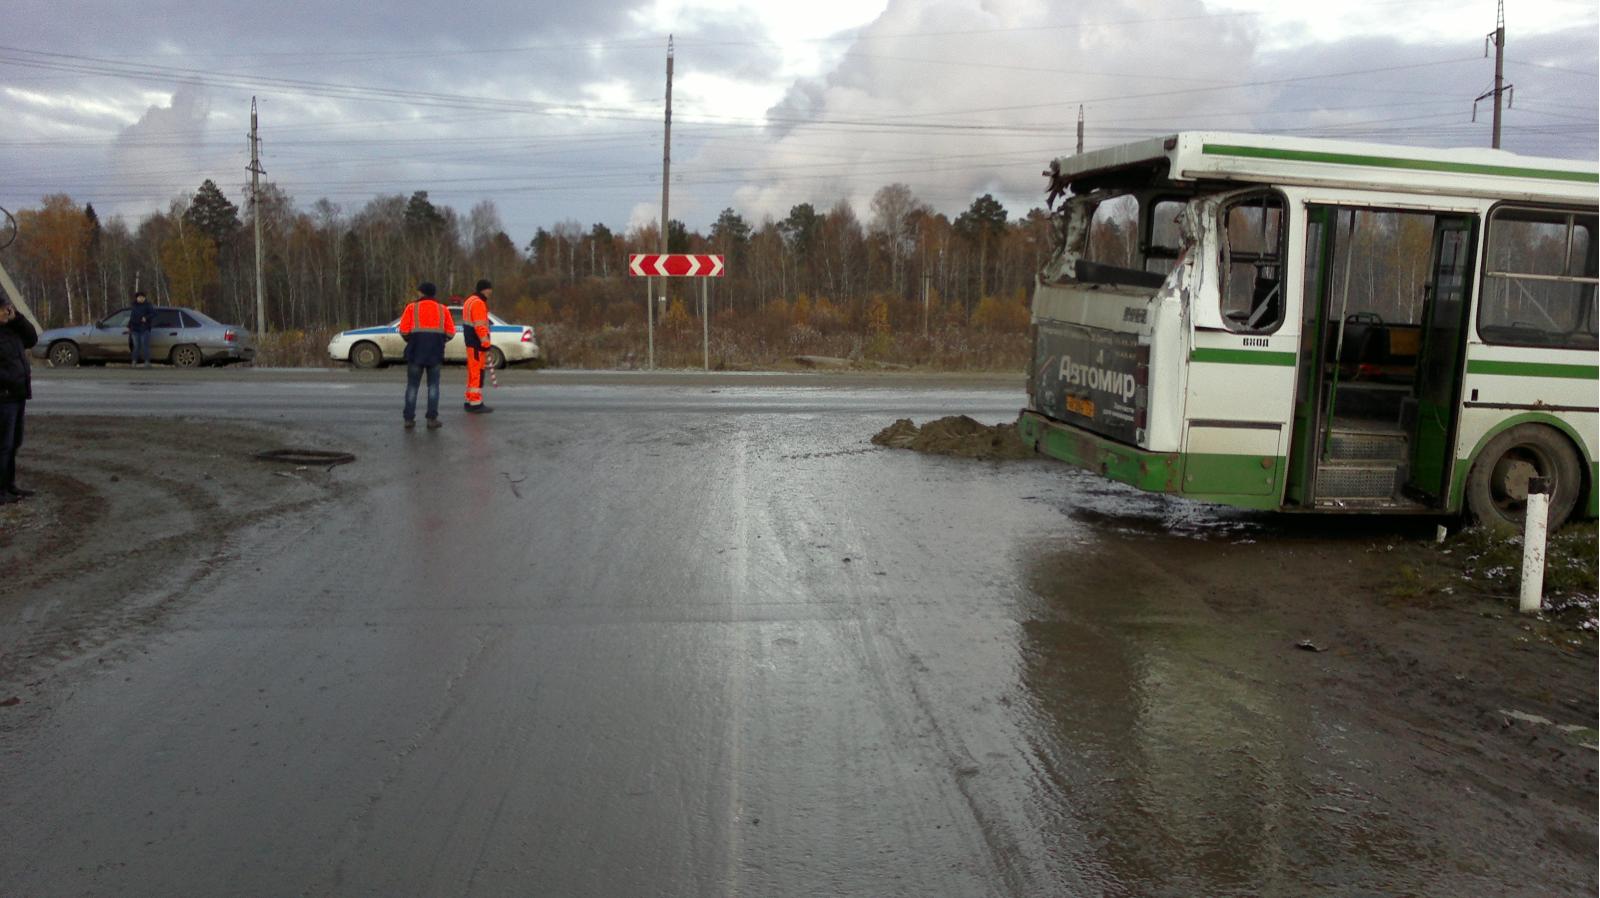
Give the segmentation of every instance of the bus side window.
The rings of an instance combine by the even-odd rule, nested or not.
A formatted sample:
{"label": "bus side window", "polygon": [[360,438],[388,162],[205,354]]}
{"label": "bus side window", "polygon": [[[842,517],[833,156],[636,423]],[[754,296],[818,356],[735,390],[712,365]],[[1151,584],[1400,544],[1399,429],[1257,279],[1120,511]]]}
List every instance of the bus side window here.
{"label": "bus side window", "polygon": [[1560,210],[1543,210],[1508,207],[1495,210],[1490,222],[1485,276],[1478,318],[1478,333],[1485,342],[1497,344],[1592,350],[1600,346],[1596,324],[1597,269],[1595,236],[1596,216]]}
{"label": "bus side window", "polygon": [[1104,200],[1096,206],[1091,217],[1086,257],[1090,262],[1122,268],[1132,268],[1136,265],[1138,247],[1136,235],[1139,212],[1138,200],[1134,195],[1124,194]]}
{"label": "bus side window", "polygon": [[1145,253],[1144,269],[1149,272],[1169,275],[1182,251],[1181,217],[1187,203],[1181,199],[1158,199],[1152,204],[1148,219],[1148,237]]}
{"label": "bus side window", "polygon": [[1239,200],[1224,209],[1222,308],[1222,317],[1230,331],[1245,333],[1272,333],[1279,328],[1284,318],[1282,257],[1284,215],[1282,199],[1274,195],[1262,195]]}

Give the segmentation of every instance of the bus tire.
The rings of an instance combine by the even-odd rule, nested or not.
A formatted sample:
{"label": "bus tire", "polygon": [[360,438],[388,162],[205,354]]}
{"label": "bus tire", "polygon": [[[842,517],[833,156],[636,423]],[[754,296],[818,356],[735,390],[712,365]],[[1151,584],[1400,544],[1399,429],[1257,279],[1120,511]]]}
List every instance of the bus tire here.
{"label": "bus tire", "polygon": [[1552,480],[1549,510],[1549,527],[1552,532],[1565,523],[1575,507],[1583,486],[1581,460],[1569,441],[1553,428],[1538,424],[1521,424],[1506,430],[1489,441],[1473,465],[1466,484],[1466,505],[1471,515],[1481,524],[1492,528],[1522,532],[1528,482],[1531,477],[1544,477]]}

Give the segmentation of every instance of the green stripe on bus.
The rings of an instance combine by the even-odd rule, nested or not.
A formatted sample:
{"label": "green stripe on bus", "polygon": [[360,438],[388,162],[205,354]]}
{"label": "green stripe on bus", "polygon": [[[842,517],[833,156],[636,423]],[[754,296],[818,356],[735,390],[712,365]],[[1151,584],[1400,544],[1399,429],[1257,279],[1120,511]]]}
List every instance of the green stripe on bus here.
{"label": "green stripe on bus", "polygon": [[1206,144],[1202,146],[1202,154],[1377,167],[1410,170],[1542,179],[1586,183],[1600,183],[1600,173],[1548,170],[1476,163],[1449,162],[1440,160],[1427,160],[1230,145]]}
{"label": "green stripe on bus", "polygon": [[1294,366],[1296,362],[1296,354],[1291,352],[1280,352],[1228,349],[1196,348],[1191,351],[1190,362],[1200,362],[1230,364],[1278,366]]}
{"label": "green stripe on bus", "polygon": [[1600,379],[1600,366],[1487,360],[1469,360],[1467,367],[1468,373],[1480,374],[1577,379]]}

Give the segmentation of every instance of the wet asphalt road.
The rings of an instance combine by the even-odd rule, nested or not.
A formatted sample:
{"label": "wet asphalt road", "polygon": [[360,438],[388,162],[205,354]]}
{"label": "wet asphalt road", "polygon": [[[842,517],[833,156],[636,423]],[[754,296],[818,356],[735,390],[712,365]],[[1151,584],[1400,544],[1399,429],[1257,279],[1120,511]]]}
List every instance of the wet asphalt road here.
{"label": "wet asphalt road", "polygon": [[[157,629],[127,636],[132,648],[66,671],[45,715],[2,734],[0,895],[229,895],[916,896],[1368,893],[1410,873],[1435,882],[1428,857],[1384,841],[1331,852],[1274,806],[1296,753],[1341,750],[1343,737],[1240,676],[1197,704],[1184,681],[1216,675],[1193,645],[1162,648],[1153,636],[1186,630],[1184,603],[1154,610],[1138,589],[1068,614],[1042,579],[1090,562],[1091,528],[1063,507],[1126,502],[1126,496],[1048,462],[980,463],[877,449],[866,438],[894,418],[966,413],[990,423],[1012,419],[1023,398],[1013,386],[669,378],[659,383],[521,376],[492,394],[494,416],[461,415],[458,371],[447,373],[444,430],[402,432],[394,376],[40,378],[36,413],[227,416],[301,428],[360,457],[335,473],[353,486],[337,506],[256,527]],[[1140,622],[1121,629],[1096,619],[1121,614]]]}

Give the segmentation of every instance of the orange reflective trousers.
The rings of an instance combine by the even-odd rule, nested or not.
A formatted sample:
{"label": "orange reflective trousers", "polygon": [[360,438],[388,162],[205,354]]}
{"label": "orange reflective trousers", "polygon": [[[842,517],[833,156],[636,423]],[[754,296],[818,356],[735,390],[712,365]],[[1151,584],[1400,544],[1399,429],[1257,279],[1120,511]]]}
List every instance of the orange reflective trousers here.
{"label": "orange reflective trousers", "polygon": [[464,333],[466,341],[467,383],[465,394],[466,403],[470,405],[481,405],[483,401],[482,389],[484,369],[490,344],[491,333],[486,301],[481,297],[475,294],[468,298],[463,307],[464,331],[473,331],[481,348],[472,349],[473,340]]}

